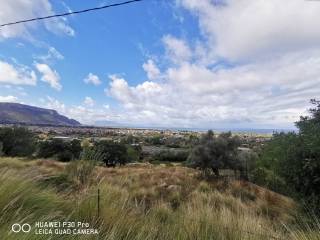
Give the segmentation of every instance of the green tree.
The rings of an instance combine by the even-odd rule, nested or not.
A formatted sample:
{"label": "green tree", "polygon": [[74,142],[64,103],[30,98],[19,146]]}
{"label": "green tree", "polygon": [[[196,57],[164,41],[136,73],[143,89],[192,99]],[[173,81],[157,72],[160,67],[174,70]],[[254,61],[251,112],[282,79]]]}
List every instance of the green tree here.
{"label": "green tree", "polygon": [[108,167],[111,166],[113,167],[117,165],[117,164],[122,165],[126,164],[128,161],[128,157],[126,145],[118,143],[116,143],[108,141],[101,141],[97,143],[94,145],[95,151],[102,153],[104,157],[103,161]]}
{"label": "green tree", "polygon": [[35,149],[35,138],[33,133],[27,129],[25,128],[17,127],[13,127],[15,128],[1,128],[0,131],[0,142],[2,142],[2,151],[4,155],[8,156],[12,156],[25,157],[30,156],[34,153]]}
{"label": "green tree", "polygon": [[95,164],[98,164],[100,162],[102,163],[106,157],[104,153],[100,150],[95,147],[91,147],[87,146],[88,147],[84,147],[82,153],[81,151],[80,158],[81,160],[95,162]]}
{"label": "green tree", "polygon": [[82,150],[81,143],[79,140],[73,140],[70,142],[66,142],[60,139],[52,139],[54,140],[44,141],[39,143],[38,148],[38,157],[43,158],[51,158],[51,157],[55,158],[60,161],[65,162],[66,162],[70,161],[74,159],[78,159]]}
{"label": "green tree", "polygon": [[73,156],[73,158],[78,159],[80,158],[80,155],[82,151],[81,141],[77,139],[75,139],[70,142],[70,150]]}
{"label": "green tree", "polygon": [[128,162],[139,162],[141,157],[142,148],[139,145],[135,146],[128,145],[127,148]]}
{"label": "green tree", "polygon": [[309,109],[310,115],[308,116],[301,116],[300,120],[296,124],[299,130],[299,140],[295,147],[292,147],[290,152],[294,162],[297,167],[300,167],[298,172],[296,171],[298,177],[293,177],[289,178],[296,187],[298,192],[302,193],[306,198],[307,202],[314,206],[320,211],[319,206],[320,208],[320,101],[313,99],[311,101],[313,108]]}
{"label": "green tree", "polygon": [[161,145],[163,143],[162,140],[162,136],[160,135],[155,135],[146,139],[146,142],[152,145]]}
{"label": "green tree", "polygon": [[[298,133],[278,133],[274,135],[271,141],[267,143],[263,150],[262,155],[259,161],[259,167],[273,172],[274,178],[267,181],[276,181],[273,179],[282,179],[285,181],[287,188],[285,193],[297,196],[308,204],[309,208],[312,205],[315,209],[319,209],[320,203],[320,102],[312,99],[311,102],[314,107],[310,109],[310,116],[302,116],[296,124],[299,131]],[[273,190],[279,190],[275,185],[268,182],[264,185],[274,185]]]}
{"label": "green tree", "polygon": [[240,140],[236,137],[232,137],[231,133],[223,133],[216,137],[213,132],[214,131],[209,130],[206,134],[204,134],[200,141],[200,144],[195,147],[191,152],[188,158],[188,162],[193,166],[199,168],[203,171],[207,173],[211,170],[216,176],[220,176],[219,170],[224,168],[233,169],[239,169],[240,171],[241,165],[238,156],[238,148],[240,145]]}
{"label": "green tree", "polygon": [[238,154],[239,163],[241,167],[240,166],[242,176],[240,176],[244,179],[248,180],[252,178],[252,175],[257,166],[256,166],[258,158],[258,157],[257,153],[250,149],[248,150],[240,150]]}

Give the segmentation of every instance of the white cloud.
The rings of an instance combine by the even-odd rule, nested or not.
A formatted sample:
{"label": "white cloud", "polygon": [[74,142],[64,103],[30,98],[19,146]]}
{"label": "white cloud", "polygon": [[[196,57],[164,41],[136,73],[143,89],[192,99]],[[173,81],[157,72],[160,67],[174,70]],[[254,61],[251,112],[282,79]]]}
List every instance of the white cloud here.
{"label": "white cloud", "polygon": [[156,99],[160,94],[160,97],[163,90],[162,86],[155,82],[147,81],[134,87],[130,87],[125,79],[114,75],[110,75],[109,77],[111,80],[110,85],[110,89],[108,89],[107,93],[118,100],[122,103],[128,108],[134,108],[140,105],[148,104],[149,100],[153,98]]}
{"label": "white cloud", "polygon": [[160,73],[160,71],[156,65],[155,64],[153,60],[149,59],[146,64],[145,62],[142,67],[147,74],[149,80],[153,80],[159,77]]}
{"label": "white cloud", "polygon": [[63,60],[64,58],[64,56],[57,50],[53,47],[49,47],[48,54],[49,57],[58,59],[59,60]]}
{"label": "white cloud", "polygon": [[198,17],[200,31],[202,35],[201,39],[196,40],[191,43],[170,35],[163,36],[163,41],[166,52],[165,56],[172,63],[161,75],[161,83],[147,81],[132,87],[124,78],[113,77],[107,92],[121,103],[129,117],[133,121],[159,126],[222,127],[292,127],[294,121],[298,120],[300,115],[306,114],[310,99],[318,97],[320,90],[320,48],[318,44],[320,40],[320,29],[316,26],[315,22],[320,19],[320,4],[311,1],[293,0],[280,1],[276,0],[229,0],[217,2],[208,0],[178,0],[182,6]]}
{"label": "white cloud", "polygon": [[85,105],[89,107],[93,107],[95,105],[95,101],[90,97],[85,97],[84,102],[83,101],[84,105]]}
{"label": "white cloud", "polygon": [[34,58],[39,59],[43,62],[46,62],[47,63],[53,60],[63,60],[64,58],[64,56],[55,48],[51,46],[49,48],[48,46],[48,51],[46,55],[37,56]]}
{"label": "white cloud", "polygon": [[8,96],[0,96],[0,102],[17,102],[18,100],[18,98],[14,96],[10,95]]}
{"label": "white cloud", "polygon": [[89,73],[87,77],[84,80],[84,82],[88,84],[92,84],[96,86],[100,85],[102,83],[98,76],[92,73]]}
{"label": "white cloud", "polygon": [[[180,4],[198,18],[200,31],[203,36],[191,42],[166,34],[162,39],[165,49],[164,60],[168,60],[167,68],[160,71],[152,59],[162,60],[160,56],[149,58],[142,66],[148,77],[148,81],[133,85],[126,78],[115,75],[109,75],[110,81],[106,93],[118,101],[120,107],[114,110],[109,105],[99,108],[90,106],[93,100],[89,96],[81,105],[68,107],[56,100],[52,100],[51,105],[56,109],[61,109],[62,113],[86,123],[92,123],[98,120],[114,121],[124,124],[136,124],[152,126],[198,127],[215,128],[223,127],[248,128],[268,127],[283,128],[290,127],[308,107],[308,99],[318,97],[320,90],[320,49],[317,45],[320,39],[320,29],[316,28],[316,20],[320,20],[320,4],[311,1],[289,0],[280,1],[276,0],[227,0],[225,5],[215,5],[211,0],[179,0]],[[100,79],[91,72],[84,81],[96,85],[102,84]],[[156,81],[161,76],[161,81]]]}
{"label": "white cloud", "polygon": [[147,125],[162,126],[209,127],[292,127],[294,121],[298,120],[300,115],[305,113],[309,99],[317,96],[320,91],[320,50],[318,51],[305,51],[287,54],[272,61],[259,61],[233,67],[208,68],[207,66],[190,62],[184,62],[177,66],[170,66],[164,74],[164,81],[160,83],[149,81],[144,82],[135,86],[130,86],[125,79],[112,75],[108,93],[122,104],[124,110],[122,121],[130,121]]}
{"label": "white cloud", "polygon": [[67,108],[66,108],[65,104],[64,104],[60,102],[56,99],[49,96],[46,96],[48,97],[41,102],[46,103],[46,107],[50,109],[54,109],[61,113],[65,113]]}
{"label": "white cloud", "polygon": [[186,42],[180,39],[174,37],[170,35],[165,35],[162,40],[165,45],[167,52],[167,54],[170,59],[173,63],[179,63],[190,60],[192,54],[191,50]]}
{"label": "white cloud", "polygon": [[109,108],[104,107],[100,108],[96,108],[80,105],[68,106],[60,101],[56,99],[49,96],[46,97],[48,98],[42,99],[40,100],[41,104],[41,106],[46,108],[53,109],[62,114],[70,118],[75,119],[84,124],[93,124],[98,121],[114,121],[117,119],[119,119],[118,115]]}
{"label": "white cloud", "polygon": [[73,28],[68,25],[67,24],[67,18],[63,18],[57,19],[59,18],[53,18],[53,19],[45,21],[45,26],[47,30],[59,35],[64,34],[70,36],[75,36],[75,32]]}
{"label": "white cloud", "polygon": [[26,66],[22,65],[17,65],[19,64],[12,65],[6,62],[0,60],[0,84],[4,84],[23,85],[36,85],[37,79],[36,74]]}
{"label": "white cloud", "polygon": [[209,0],[178,0],[182,6],[189,10],[199,18],[199,25],[202,32],[208,40],[208,47],[215,52],[216,55],[235,61],[239,61],[250,58],[250,59],[272,54],[303,50],[306,48],[318,47],[320,39],[320,29],[316,23],[320,21],[320,4],[316,1],[292,0],[225,0],[223,5],[216,4]]}
{"label": "white cloud", "polygon": [[[38,17],[42,16],[53,15],[54,13],[52,6],[48,0],[16,0],[14,1],[1,1],[0,18],[0,23],[5,23]],[[27,23],[8,26],[1,28],[0,35],[0,40],[3,39],[19,37],[32,39],[32,35],[30,32],[39,26],[42,25],[49,31],[53,32],[57,34],[65,34],[70,36],[74,36],[75,34],[74,30],[67,24],[67,20],[64,18],[56,18],[37,22]]]}
{"label": "white cloud", "polygon": [[[109,75],[110,81],[106,93],[118,101],[117,111],[108,105],[100,107],[90,106],[93,100],[89,96],[81,105],[67,106],[55,99],[47,99],[47,105],[68,116],[86,123],[92,123],[98,120],[105,121],[115,121],[121,123],[155,126],[199,127],[215,128],[222,127],[264,127],[290,127],[308,107],[308,99],[318,97],[320,90],[320,49],[318,45],[320,38],[320,30],[316,24],[320,17],[320,4],[312,1],[294,0],[226,0],[226,5],[218,5],[209,0],[178,0],[182,6],[196,16],[199,22],[199,29],[202,35],[200,39],[180,39],[171,35],[165,35],[162,39],[165,49],[165,56],[148,57],[142,67],[147,74],[149,80],[138,84],[131,84],[126,78],[115,75]],[[84,81],[96,85],[102,84],[99,77],[91,73]],[[151,59],[156,59],[158,63],[166,59],[166,69],[162,67],[161,71]],[[161,81],[156,81],[161,76]]]}
{"label": "white cloud", "polygon": [[60,77],[58,73],[54,70],[50,68],[47,64],[43,64],[37,63],[35,65],[37,69],[42,75],[41,79],[43,82],[47,82],[51,87],[59,91],[62,89],[62,85],[60,83]]}

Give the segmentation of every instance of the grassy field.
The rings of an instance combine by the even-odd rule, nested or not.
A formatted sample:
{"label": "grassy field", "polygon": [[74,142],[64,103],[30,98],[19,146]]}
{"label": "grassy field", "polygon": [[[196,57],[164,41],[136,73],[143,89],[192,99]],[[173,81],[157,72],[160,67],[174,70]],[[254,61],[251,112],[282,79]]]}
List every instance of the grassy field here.
{"label": "grassy field", "polygon": [[[195,170],[179,166],[171,166],[143,164],[136,164],[118,168],[109,168],[95,167],[89,163],[80,161],[69,164],[65,164],[48,160],[29,160],[13,158],[0,158],[0,239],[10,240],[49,239],[117,239],[129,240],[160,239],[178,240],[193,239],[288,239],[320,239],[320,223],[315,219],[309,222],[299,215],[299,207],[293,200],[252,184],[238,181],[204,181],[199,178],[199,173]],[[99,229],[99,235],[85,236],[76,236],[68,235],[56,236],[16,233],[10,231],[12,223],[32,223],[40,221],[88,221],[92,227]],[[99,213],[98,210],[98,188],[100,192]]]}

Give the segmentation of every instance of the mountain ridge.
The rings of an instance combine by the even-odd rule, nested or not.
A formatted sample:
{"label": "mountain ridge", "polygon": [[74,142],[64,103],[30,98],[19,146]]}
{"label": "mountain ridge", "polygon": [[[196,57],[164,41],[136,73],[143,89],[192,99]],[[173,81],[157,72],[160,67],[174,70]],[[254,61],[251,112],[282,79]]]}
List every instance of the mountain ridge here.
{"label": "mountain ridge", "polygon": [[81,125],[78,121],[69,118],[60,114],[55,110],[42,108],[23,104],[18,103],[4,102],[0,102],[0,123],[5,124],[15,124],[46,125],[69,126],[79,126]]}

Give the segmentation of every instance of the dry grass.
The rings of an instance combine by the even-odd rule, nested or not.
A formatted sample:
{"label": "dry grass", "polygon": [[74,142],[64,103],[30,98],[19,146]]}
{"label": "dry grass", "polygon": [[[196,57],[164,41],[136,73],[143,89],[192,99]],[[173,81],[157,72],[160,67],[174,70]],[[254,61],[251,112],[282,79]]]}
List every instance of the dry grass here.
{"label": "dry grass", "polygon": [[[27,164],[22,160],[14,159],[11,164],[10,159],[0,159],[0,163],[6,162],[5,169],[11,168],[15,170],[0,170],[2,184],[0,188],[0,234],[8,234],[7,228],[17,215],[17,210],[22,218],[27,218],[31,221],[40,221],[36,218],[83,220],[87,221],[100,229],[99,239],[108,239],[112,240],[121,239],[133,240],[150,239],[182,240],[205,239],[271,239],[275,237],[281,239],[319,239],[319,228],[310,229],[306,225],[300,228],[294,225],[295,215],[298,206],[290,199],[252,184],[238,181],[203,181],[198,178],[199,173],[195,170],[179,166],[156,166],[148,164],[138,164],[117,168],[107,168],[97,167],[91,175],[90,184],[83,184],[81,188],[73,188],[74,181],[65,182],[68,178],[68,173],[64,164],[52,161],[42,160],[29,162],[24,168],[13,167],[22,164]],[[24,208],[24,201],[30,202],[37,207],[35,216],[29,210]],[[97,198],[96,194],[99,187],[101,195],[100,218],[97,217]],[[12,186],[20,186],[10,195],[4,197],[4,193]],[[50,181],[43,190],[43,181],[47,182],[48,176],[56,177],[60,181]],[[88,237],[80,237],[74,238],[70,237],[59,237],[59,239],[91,239]],[[35,236],[28,238],[15,238],[11,234],[9,239],[42,239]],[[64,184],[63,191],[56,192],[59,184]],[[21,207],[7,209],[8,206],[13,204]],[[15,202],[15,196],[19,196],[19,201]],[[44,202],[48,202],[49,209]]]}

